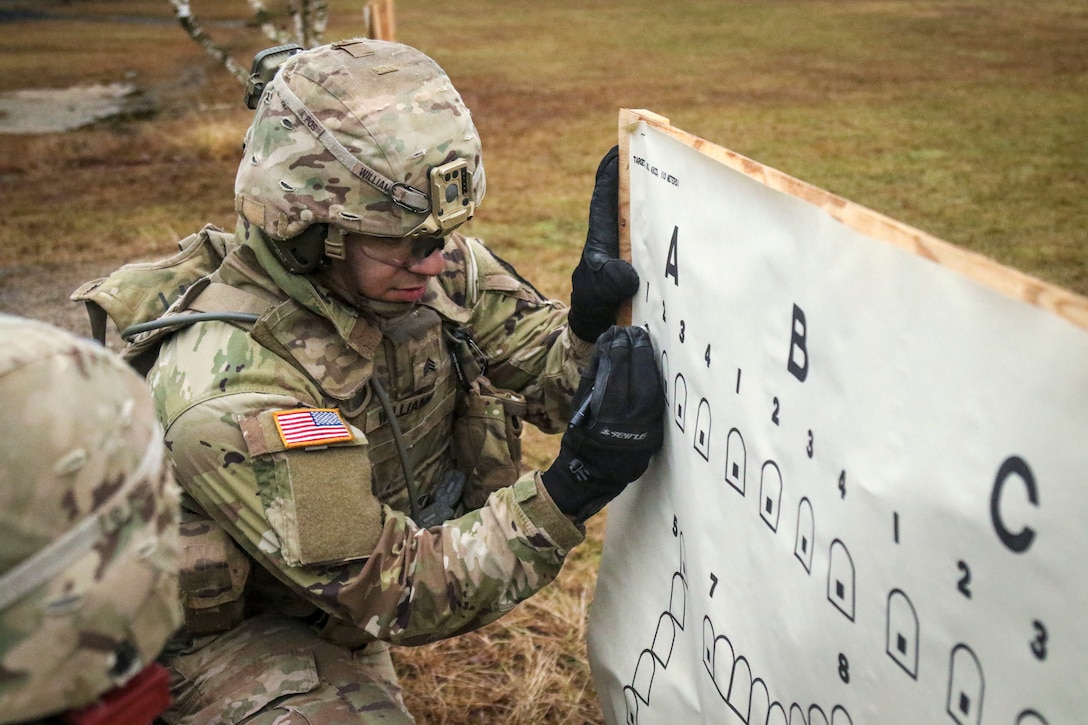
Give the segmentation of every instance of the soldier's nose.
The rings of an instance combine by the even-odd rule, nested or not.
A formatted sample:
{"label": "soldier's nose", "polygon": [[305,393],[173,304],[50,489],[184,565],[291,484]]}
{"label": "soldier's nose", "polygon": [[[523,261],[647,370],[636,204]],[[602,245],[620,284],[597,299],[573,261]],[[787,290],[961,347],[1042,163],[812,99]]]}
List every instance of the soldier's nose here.
{"label": "soldier's nose", "polygon": [[435,250],[429,255],[412,264],[408,269],[414,273],[429,276],[435,276],[441,273],[445,266],[445,262],[441,248]]}

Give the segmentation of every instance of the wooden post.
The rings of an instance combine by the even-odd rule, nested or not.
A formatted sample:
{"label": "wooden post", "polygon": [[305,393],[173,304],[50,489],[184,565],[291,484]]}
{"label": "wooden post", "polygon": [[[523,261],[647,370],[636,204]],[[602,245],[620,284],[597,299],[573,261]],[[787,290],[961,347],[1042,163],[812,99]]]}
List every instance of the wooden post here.
{"label": "wooden post", "polygon": [[365,13],[369,37],[374,39],[392,41],[396,39],[395,14],[393,0],[372,0],[365,8]]}

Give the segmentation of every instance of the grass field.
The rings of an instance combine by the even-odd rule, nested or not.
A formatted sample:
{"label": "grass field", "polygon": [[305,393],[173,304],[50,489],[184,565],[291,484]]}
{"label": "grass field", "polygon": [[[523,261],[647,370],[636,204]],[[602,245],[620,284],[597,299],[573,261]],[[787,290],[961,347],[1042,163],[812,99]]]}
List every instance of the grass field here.
{"label": "grass field", "polygon": [[[470,231],[486,239],[547,294],[564,299],[584,233],[585,211],[598,158],[615,142],[618,107],[645,108],[670,118],[674,125],[952,242],[1085,295],[1088,289],[1088,5],[1082,1],[944,0],[738,0],[490,2],[457,5],[400,0],[397,6],[398,39],[422,48],[446,68],[473,111],[484,142],[489,194]],[[167,254],[172,242],[208,221],[233,226],[232,183],[248,113],[241,105],[241,88],[174,25],[168,0],[0,1],[0,12],[32,7],[52,17],[0,23],[0,90],[131,80],[161,106],[157,115],[61,134],[0,137],[0,311],[19,285],[51,278],[74,266],[105,271],[134,257]],[[595,519],[589,540],[554,587],[479,634],[398,654],[408,700],[421,722],[594,723],[602,721],[585,663],[584,624],[603,528]],[[193,1],[193,10],[244,66],[267,43],[256,29],[234,21],[247,18],[247,3]],[[361,3],[332,0],[328,40],[363,32]],[[544,464],[556,441],[532,435],[527,446],[532,463]],[[50,320],[56,311],[42,307],[34,314]]]}

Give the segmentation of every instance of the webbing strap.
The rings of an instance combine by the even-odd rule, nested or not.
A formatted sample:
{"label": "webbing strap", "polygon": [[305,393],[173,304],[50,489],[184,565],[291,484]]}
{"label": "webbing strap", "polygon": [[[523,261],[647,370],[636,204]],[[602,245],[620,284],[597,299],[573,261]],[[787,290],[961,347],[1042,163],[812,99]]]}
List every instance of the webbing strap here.
{"label": "webbing strap", "polygon": [[102,306],[90,299],[85,299],[85,305],[91,328],[92,337],[101,344],[105,346],[106,340],[108,315],[106,311]]}
{"label": "webbing strap", "polygon": [[271,303],[253,294],[220,282],[210,282],[195,298],[188,303],[188,309],[198,312],[227,312],[248,313],[260,315],[267,311]]}
{"label": "webbing strap", "polygon": [[413,212],[426,214],[431,208],[430,200],[427,194],[403,183],[394,182],[365,164],[357,158],[333,136],[329,130],[311,113],[281,78],[278,74],[271,84],[281,98],[287,108],[292,111],[325,148],[354,175],[383,192],[399,205]]}

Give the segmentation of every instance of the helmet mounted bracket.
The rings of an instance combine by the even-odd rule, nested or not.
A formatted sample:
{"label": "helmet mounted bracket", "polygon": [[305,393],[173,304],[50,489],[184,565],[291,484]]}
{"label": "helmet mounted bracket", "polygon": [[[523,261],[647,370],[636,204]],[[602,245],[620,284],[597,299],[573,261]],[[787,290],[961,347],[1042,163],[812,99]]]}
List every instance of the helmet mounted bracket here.
{"label": "helmet mounted bracket", "polygon": [[291,56],[303,50],[302,46],[291,43],[270,48],[260,51],[255,55],[247,81],[245,89],[244,102],[247,108],[253,110],[257,107],[259,100],[267,85],[275,76],[282,64]]}

